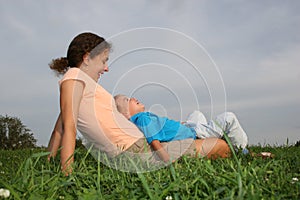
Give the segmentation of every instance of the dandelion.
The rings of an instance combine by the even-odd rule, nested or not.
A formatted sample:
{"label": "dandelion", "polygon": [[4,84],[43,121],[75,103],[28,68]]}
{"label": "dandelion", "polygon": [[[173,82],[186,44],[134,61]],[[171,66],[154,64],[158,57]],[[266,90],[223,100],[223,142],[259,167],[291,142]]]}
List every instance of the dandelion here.
{"label": "dandelion", "polygon": [[293,177],[291,183],[293,184],[299,181],[300,180],[296,177]]}
{"label": "dandelion", "polygon": [[10,191],[6,189],[0,188],[0,197],[8,198],[10,195]]}
{"label": "dandelion", "polygon": [[172,196],[168,196],[164,199],[168,200],[172,200]]}

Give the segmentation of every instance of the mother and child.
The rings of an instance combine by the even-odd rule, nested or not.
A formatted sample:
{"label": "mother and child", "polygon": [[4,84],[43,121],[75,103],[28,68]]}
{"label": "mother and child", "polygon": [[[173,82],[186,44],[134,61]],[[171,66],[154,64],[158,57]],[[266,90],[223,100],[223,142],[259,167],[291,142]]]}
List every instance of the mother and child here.
{"label": "mother and child", "polygon": [[[48,147],[49,154],[48,159],[55,157],[60,147],[60,154],[62,171],[67,175],[72,172],[72,164],[74,161],[74,155],[77,129],[80,131],[84,138],[96,148],[113,158],[117,157],[126,152],[138,153],[147,151],[151,154],[157,151],[165,153],[164,149],[160,146],[149,145],[145,136],[141,130],[133,123],[134,115],[131,121],[121,113],[118,110],[113,96],[98,83],[98,80],[104,73],[109,71],[107,63],[111,48],[111,44],[101,37],[93,33],[85,32],[76,36],[69,45],[66,57],[55,59],[49,64],[50,68],[64,77],[59,81],[60,95],[60,111],[51,136]],[[177,151],[179,156],[187,154],[195,157],[199,156],[211,158],[221,157],[224,158],[230,156],[230,149],[228,145],[224,140],[217,137],[208,137],[202,138],[200,133],[199,138],[193,136],[192,138],[180,137],[175,141],[170,140],[162,141],[165,144],[170,144],[176,142],[178,148]],[[197,133],[198,126],[191,116],[191,121],[187,122],[187,126],[196,126],[191,130],[194,134],[193,130]],[[174,157],[162,156],[161,159],[165,161],[173,161]],[[238,123],[234,118],[235,123],[227,125],[232,127],[231,132]],[[145,134],[156,134],[149,129],[150,133]],[[151,144],[156,141],[155,136]],[[177,135],[175,128],[173,134]],[[241,147],[245,147],[244,142]],[[186,147],[186,143],[190,144]]]}

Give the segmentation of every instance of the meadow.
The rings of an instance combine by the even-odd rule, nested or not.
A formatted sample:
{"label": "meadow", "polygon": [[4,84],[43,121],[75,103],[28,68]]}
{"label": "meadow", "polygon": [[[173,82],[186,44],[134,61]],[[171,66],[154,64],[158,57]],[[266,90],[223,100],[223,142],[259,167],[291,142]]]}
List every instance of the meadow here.
{"label": "meadow", "polygon": [[300,148],[292,145],[286,145],[277,147],[265,146],[252,146],[248,148],[253,152],[258,153],[264,151],[272,152],[275,156],[270,158],[255,157],[238,153],[230,158],[213,160],[184,157],[180,160],[168,166],[155,171],[143,173],[132,173],[119,171],[108,167],[96,160],[84,148],[77,148],[75,154],[74,172],[66,177],[60,170],[59,157],[47,163],[47,152],[41,148],[11,151],[7,150],[0,150],[0,187],[10,191],[10,196],[6,199],[86,199],[90,200],[97,199],[173,199],[278,199],[300,199],[300,152]]}

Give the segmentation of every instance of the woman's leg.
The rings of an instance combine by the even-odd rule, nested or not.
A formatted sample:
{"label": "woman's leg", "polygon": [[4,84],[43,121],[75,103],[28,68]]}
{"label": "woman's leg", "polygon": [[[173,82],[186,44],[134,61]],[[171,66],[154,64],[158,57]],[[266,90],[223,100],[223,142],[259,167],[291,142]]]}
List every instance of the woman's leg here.
{"label": "woman's leg", "polygon": [[197,139],[195,140],[196,150],[196,156],[206,157],[214,159],[219,158],[217,157],[225,158],[230,156],[230,149],[228,145],[224,140],[217,138],[210,137],[212,138],[201,139]]}

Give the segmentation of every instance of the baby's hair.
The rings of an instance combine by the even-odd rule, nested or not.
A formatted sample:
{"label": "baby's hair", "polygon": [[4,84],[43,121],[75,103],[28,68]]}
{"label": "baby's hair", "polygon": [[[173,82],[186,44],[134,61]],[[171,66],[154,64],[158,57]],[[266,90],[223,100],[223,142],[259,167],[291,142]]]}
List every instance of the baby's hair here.
{"label": "baby's hair", "polygon": [[124,115],[126,115],[128,112],[128,106],[124,105],[124,102],[120,102],[124,99],[122,98],[126,98],[128,97],[122,94],[117,94],[119,95],[115,95],[114,97],[116,105],[118,111]]}

